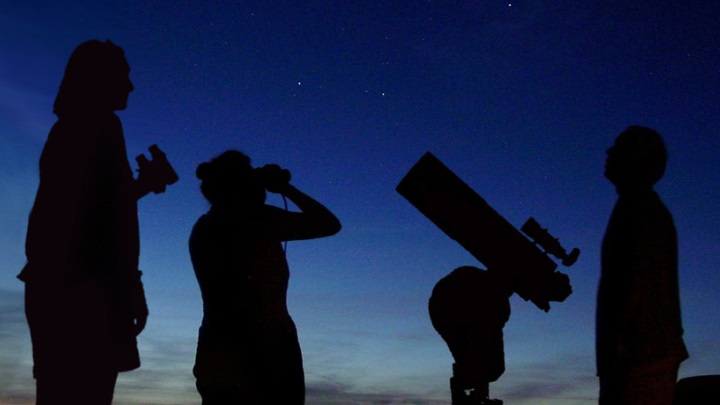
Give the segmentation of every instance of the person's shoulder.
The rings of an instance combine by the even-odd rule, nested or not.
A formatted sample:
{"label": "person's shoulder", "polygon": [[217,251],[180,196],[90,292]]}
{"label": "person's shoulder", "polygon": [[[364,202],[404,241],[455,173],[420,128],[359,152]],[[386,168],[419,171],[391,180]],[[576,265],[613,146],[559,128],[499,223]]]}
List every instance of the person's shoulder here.
{"label": "person's shoulder", "polygon": [[212,219],[208,213],[201,215],[197,220],[193,226],[192,229],[191,233],[193,234],[204,231],[212,226]]}
{"label": "person's shoulder", "polygon": [[189,236],[188,243],[192,249],[200,244],[205,243],[202,241],[206,241],[213,232],[214,227],[212,225],[212,221],[208,214],[204,214],[200,216],[193,226]]}

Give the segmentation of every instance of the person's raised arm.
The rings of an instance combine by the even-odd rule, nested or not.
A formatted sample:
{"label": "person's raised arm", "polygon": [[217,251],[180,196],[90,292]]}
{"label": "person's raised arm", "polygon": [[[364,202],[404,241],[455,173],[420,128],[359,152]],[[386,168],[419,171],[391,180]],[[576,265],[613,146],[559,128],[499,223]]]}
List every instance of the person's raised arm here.
{"label": "person's raised arm", "polygon": [[268,191],[282,195],[294,203],[301,212],[293,212],[274,210],[275,214],[271,218],[273,233],[281,240],[297,240],[318,238],[333,235],[339,232],[341,228],[341,224],[337,217],[323,205],[289,183],[268,188]]}

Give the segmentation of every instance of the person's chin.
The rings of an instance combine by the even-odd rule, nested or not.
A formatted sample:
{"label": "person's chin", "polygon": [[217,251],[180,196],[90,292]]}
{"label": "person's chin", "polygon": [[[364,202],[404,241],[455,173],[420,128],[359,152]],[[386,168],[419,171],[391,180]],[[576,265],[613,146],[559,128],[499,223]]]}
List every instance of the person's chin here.
{"label": "person's chin", "polygon": [[606,167],[604,171],[604,177],[610,181],[613,182],[614,176],[613,172]]}
{"label": "person's chin", "polygon": [[126,109],[127,107],[127,102],[123,102],[125,103],[118,103],[113,110],[116,111],[121,111]]}

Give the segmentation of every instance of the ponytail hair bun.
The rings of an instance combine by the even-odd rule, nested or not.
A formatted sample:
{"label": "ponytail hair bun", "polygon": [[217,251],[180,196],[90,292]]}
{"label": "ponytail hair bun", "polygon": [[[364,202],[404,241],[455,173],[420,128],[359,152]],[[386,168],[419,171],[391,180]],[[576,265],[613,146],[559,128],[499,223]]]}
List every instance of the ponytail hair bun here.
{"label": "ponytail hair bun", "polygon": [[228,150],[209,161],[199,164],[196,170],[196,176],[201,182],[200,188],[202,193],[208,201],[212,204],[226,200],[236,192],[235,190],[238,186],[251,187],[253,169],[251,163],[250,158],[242,152],[235,150]]}
{"label": "ponytail hair bun", "polygon": [[210,176],[211,168],[211,164],[207,162],[204,162],[199,165],[196,170],[196,177],[200,180],[205,180],[209,178]]}

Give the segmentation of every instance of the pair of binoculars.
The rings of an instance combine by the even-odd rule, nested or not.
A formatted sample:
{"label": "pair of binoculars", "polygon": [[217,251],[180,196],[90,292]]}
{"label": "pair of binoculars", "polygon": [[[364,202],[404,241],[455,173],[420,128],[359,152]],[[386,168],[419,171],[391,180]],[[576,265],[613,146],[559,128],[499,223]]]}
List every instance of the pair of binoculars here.
{"label": "pair of binoculars", "polygon": [[266,189],[273,189],[288,184],[292,178],[289,170],[283,169],[278,165],[274,164],[271,164],[260,167],[254,169],[253,175],[258,183],[262,185]]}
{"label": "pair of binoculars", "polygon": [[151,160],[147,158],[143,153],[135,157],[138,164],[139,179],[141,176],[143,180],[148,186],[149,190],[157,194],[164,192],[167,186],[173,184],[178,181],[179,177],[168,160],[164,152],[155,144],[148,148],[151,156]]}

